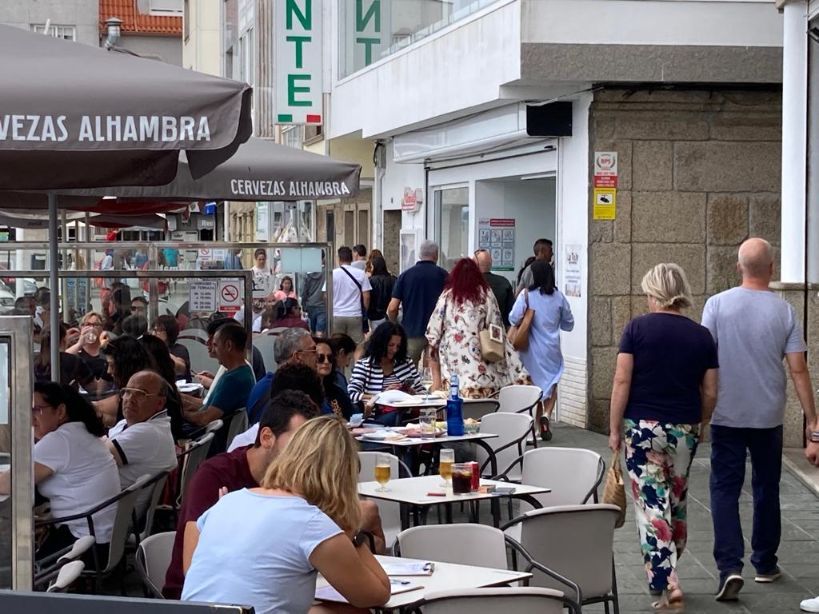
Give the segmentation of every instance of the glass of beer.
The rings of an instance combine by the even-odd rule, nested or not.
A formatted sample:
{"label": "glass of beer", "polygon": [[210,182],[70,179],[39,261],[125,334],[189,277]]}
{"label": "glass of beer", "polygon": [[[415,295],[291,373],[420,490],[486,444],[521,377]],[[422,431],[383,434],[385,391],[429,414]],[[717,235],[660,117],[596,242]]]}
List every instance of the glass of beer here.
{"label": "glass of beer", "polygon": [[377,492],[385,492],[388,490],[386,486],[390,479],[391,475],[391,459],[389,454],[380,454],[379,453],[374,471],[374,475],[375,481],[379,483],[379,488],[376,488]]}
{"label": "glass of beer", "polygon": [[449,486],[452,474],[452,468],[454,461],[454,450],[452,449],[445,448],[440,450],[439,457],[439,474],[443,480],[443,486]]}

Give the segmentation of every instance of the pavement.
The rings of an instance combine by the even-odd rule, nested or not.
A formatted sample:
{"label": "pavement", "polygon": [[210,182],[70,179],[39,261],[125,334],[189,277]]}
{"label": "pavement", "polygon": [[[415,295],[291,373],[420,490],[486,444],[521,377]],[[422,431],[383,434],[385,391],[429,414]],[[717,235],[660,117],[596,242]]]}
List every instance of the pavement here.
{"label": "pavement", "polygon": [[[678,573],[686,598],[686,611],[698,613],[752,614],[798,613],[800,600],[819,594],[819,469],[813,468],[803,459],[801,450],[786,450],[781,484],[782,538],[779,555],[783,577],[774,584],[762,585],[753,582],[754,571],[749,561],[752,502],[750,487],[751,472],[749,463],[746,472],[746,481],[740,501],[740,511],[745,535],[746,549],[745,584],[737,603],[715,602],[713,598],[717,583],[717,574],[712,555],[713,534],[709,502],[710,444],[704,443],[699,448],[691,469],[688,514],[688,548],[679,561]],[[633,512],[630,507],[624,526],[616,531],[614,545],[621,614],[653,612],[638,541]],[[554,439],[545,445],[586,448],[600,453],[607,462],[610,458],[606,436],[563,424],[553,424]],[[583,612],[603,612],[602,606],[588,606]]]}

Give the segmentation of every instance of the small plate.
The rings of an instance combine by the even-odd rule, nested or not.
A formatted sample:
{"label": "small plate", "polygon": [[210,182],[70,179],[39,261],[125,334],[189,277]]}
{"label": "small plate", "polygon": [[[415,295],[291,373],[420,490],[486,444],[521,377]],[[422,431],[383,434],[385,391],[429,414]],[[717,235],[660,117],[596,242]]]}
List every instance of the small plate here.
{"label": "small plate", "polygon": [[199,383],[192,382],[190,383],[177,384],[177,388],[179,392],[189,394],[195,393],[200,391],[203,389],[203,385]]}

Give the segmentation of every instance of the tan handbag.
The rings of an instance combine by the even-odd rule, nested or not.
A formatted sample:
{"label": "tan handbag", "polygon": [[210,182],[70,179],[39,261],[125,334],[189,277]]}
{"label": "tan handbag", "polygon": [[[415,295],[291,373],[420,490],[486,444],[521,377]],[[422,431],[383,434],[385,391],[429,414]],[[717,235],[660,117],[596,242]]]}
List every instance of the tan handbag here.
{"label": "tan handbag", "polygon": [[617,528],[622,527],[625,521],[626,511],[626,497],[620,462],[620,458],[619,453],[613,453],[609,468],[607,472],[603,495],[603,503],[615,505],[620,508],[620,513],[615,526]]}
{"label": "tan handbag", "polygon": [[505,358],[505,352],[503,334],[503,329],[499,326],[491,323],[487,328],[480,331],[479,336],[481,352],[483,360],[487,362],[496,362]]}
{"label": "tan handbag", "polygon": [[511,327],[507,334],[513,348],[518,351],[523,351],[528,348],[529,340],[529,333],[534,315],[534,311],[529,307],[528,296],[528,290],[524,290],[525,296],[526,310],[519,324]]}

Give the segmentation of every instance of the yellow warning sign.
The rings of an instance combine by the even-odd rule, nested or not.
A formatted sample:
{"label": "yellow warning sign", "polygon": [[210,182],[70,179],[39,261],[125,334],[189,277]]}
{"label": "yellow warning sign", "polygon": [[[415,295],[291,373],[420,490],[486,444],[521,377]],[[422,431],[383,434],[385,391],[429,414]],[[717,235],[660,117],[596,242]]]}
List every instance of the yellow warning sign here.
{"label": "yellow warning sign", "polygon": [[616,188],[595,188],[593,192],[593,220],[612,220],[616,219]]}

